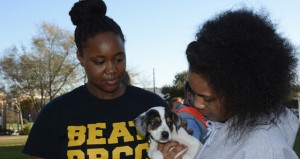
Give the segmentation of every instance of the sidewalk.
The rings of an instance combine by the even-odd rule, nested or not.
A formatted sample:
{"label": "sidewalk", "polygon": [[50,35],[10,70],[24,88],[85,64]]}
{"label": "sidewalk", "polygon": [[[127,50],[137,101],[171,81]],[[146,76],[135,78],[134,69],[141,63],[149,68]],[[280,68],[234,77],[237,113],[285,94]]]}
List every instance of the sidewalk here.
{"label": "sidewalk", "polygon": [[15,135],[17,136],[11,135],[6,135],[4,136],[0,136],[0,147],[11,146],[17,146],[24,145],[28,137],[28,135],[17,135],[19,136]]}
{"label": "sidewalk", "polygon": [[3,135],[5,136],[0,136],[0,141],[4,140],[8,140],[21,139],[27,139],[28,137],[28,135]]}

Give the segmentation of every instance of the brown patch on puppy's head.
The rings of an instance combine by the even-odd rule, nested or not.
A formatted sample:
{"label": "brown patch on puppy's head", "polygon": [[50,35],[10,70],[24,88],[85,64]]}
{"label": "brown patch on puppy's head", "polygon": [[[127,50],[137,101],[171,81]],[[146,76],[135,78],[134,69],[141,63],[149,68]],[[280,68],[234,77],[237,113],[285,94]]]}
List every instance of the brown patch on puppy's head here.
{"label": "brown patch on puppy's head", "polygon": [[181,124],[181,119],[178,115],[171,111],[171,109],[165,108],[165,116],[166,122],[171,131],[173,131],[173,124],[175,125],[176,131],[180,128]]}
{"label": "brown patch on puppy's head", "polygon": [[146,117],[147,125],[147,130],[153,130],[157,129],[160,125],[162,121],[161,120],[160,116],[157,116],[158,112],[155,110],[151,110],[147,113]]}

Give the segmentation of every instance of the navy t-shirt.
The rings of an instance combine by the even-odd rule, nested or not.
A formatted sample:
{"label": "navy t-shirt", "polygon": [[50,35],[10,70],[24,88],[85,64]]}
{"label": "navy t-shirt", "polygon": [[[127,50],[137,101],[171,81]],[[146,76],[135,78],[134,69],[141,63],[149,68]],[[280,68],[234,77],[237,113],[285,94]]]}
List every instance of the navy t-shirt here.
{"label": "navy t-shirt", "polygon": [[117,98],[109,100],[103,100],[96,97],[89,93],[86,86],[80,86],[72,91],[55,99],[48,103],[40,113],[32,128],[32,129],[22,153],[49,159],[94,159],[98,158],[105,159],[118,159],[122,158],[135,159],[142,159],[147,158],[148,142],[137,135],[133,120],[140,114],[154,106],[167,106],[166,102],[156,94],[144,90],[133,86],[127,86],[124,94]]}

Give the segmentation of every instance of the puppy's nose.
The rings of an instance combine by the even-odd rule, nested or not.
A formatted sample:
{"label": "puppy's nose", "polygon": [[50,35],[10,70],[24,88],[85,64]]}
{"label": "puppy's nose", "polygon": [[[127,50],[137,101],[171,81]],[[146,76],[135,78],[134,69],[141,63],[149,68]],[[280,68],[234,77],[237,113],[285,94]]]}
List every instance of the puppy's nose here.
{"label": "puppy's nose", "polygon": [[162,134],[162,138],[164,139],[168,139],[169,135],[170,134],[166,131],[163,131]]}

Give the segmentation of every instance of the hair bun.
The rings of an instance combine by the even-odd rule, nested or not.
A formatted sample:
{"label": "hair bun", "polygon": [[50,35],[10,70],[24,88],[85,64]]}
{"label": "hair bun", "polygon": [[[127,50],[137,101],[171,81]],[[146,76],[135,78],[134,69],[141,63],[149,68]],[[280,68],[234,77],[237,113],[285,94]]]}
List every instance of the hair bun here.
{"label": "hair bun", "polygon": [[69,13],[71,20],[74,25],[78,25],[83,24],[97,18],[102,17],[106,15],[106,11],[107,9],[106,4],[102,1],[104,0],[80,0],[80,1],[75,3],[73,7],[71,9]]}

